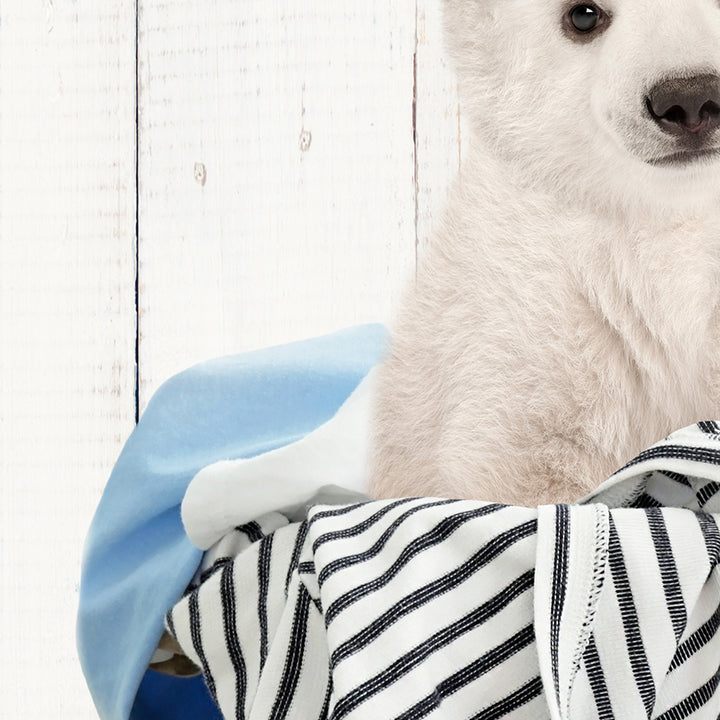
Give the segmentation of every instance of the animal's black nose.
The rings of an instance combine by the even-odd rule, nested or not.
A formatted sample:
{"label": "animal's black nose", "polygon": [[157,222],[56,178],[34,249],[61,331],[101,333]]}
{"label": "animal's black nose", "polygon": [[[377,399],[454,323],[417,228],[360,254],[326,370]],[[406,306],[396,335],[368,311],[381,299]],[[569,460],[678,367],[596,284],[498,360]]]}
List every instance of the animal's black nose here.
{"label": "animal's black nose", "polygon": [[647,108],[657,124],[666,132],[687,137],[693,136],[699,139],[720,125],[720,76],[712,74],[704,74],[686,78],[671,78],[663,80],[651,88],[646,99]]}

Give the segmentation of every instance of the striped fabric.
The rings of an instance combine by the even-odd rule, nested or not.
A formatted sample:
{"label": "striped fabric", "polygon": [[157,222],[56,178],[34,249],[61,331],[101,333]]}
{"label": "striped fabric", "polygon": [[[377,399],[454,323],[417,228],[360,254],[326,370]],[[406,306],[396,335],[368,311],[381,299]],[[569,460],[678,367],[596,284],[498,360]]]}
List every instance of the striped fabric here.
{"label": "striped fabric", "polygon": [[192,587],[167,616],[167,625],[191,659],[202,669],[209,690],[227,719],[304,720],[457,718],[479,720],[601,719],[716,720],[720,717],[720,528],[720,428],[714,423],[701,423],[676,433],[639,456],[579,504],[523,508],[483,502],[425,498],[365,502],[341,507],[316,506],[300,524],[274,511],[234,530],[209,551]]}

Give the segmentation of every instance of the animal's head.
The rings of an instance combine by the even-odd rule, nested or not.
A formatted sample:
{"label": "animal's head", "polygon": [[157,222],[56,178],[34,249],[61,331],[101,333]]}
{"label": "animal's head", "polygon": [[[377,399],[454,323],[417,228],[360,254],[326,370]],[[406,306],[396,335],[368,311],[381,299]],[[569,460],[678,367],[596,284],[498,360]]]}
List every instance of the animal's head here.
{"label": "animal's head", "polygon": [[539,182],[554,184],[558,191],[626,205],[656,203],[660,206],[720,202],[720,0],[444,0],[447,42],[460,76],[461,97],[472,127],[486,149]]}

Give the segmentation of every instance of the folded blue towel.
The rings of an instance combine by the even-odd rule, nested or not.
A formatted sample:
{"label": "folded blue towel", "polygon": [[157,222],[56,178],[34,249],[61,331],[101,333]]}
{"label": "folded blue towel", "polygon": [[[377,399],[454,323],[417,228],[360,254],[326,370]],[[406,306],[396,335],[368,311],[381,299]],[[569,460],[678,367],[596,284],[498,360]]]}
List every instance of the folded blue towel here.
{"label": "folded blue towel", "polygon": [[310,340],[206,362],[175,376],[158,390],[124,448],[111,475],[89,531],[84,554],[77,633],[80,661],[101,720],[184,720],[221,717],[200,678],[180,680],[146,670],[163,630],[163,616],[179,600],[201,561],[202,552],[188,540],[181,521],[180,506],[188,484],[201,468],[218,461],[255,456],[298,440],[332,417],[364,376],[380,360],[387,343],[387,330],[381,325],[365,325]]}

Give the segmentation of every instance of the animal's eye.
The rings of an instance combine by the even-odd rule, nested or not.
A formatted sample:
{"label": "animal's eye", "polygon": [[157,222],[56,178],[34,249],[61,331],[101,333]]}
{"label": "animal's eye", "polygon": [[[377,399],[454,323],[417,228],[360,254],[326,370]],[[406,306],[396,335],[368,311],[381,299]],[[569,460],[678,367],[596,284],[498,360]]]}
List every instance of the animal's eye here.
{"label": "animal's eye", "polygon": [[577,32],[584,33],[589,33],[599,26],[601,15],[601,11],[597,6],[590,4],[580,4],[571,8],[569,12],[569,19],[572,26]]}
{"label": "animal's eye", "polygon": [[608,28],[612,20],[612,14],[602,9],[598,4],[590,2],[567,5],[562,17],[562,24],[564,32],[572,41],[582,43],[591,42]]}

